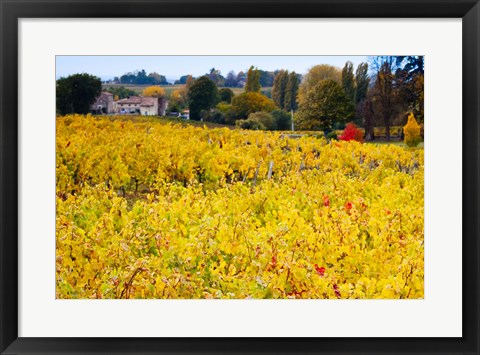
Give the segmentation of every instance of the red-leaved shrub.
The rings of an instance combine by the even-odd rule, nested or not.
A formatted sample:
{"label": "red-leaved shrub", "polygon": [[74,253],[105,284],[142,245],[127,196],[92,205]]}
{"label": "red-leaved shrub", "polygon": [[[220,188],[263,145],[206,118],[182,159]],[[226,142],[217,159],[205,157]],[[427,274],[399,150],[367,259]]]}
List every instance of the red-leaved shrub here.
{"label": "red-leaved shrub", "polygon": [[339,136],[339,140],[347,141],[351,141],[354,140],[359,142],[363,142],[363,132],[357,128],[357,127],[353,122],[347,124],[342,135]]}

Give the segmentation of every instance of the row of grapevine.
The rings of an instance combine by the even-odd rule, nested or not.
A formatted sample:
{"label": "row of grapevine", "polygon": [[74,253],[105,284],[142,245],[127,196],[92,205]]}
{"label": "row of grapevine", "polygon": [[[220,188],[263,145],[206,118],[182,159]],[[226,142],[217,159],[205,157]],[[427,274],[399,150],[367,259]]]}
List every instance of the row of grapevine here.
{"label": "row of grapevine", "polygon": [[278,180],[299,169],[316,169],[323,172],[341,169],[345,174],[368,175],[373,168],[396,169],[401,166],[416,167],[423,165],[423,153],[417,150],[407,151],[398,147],[377,147],[339,142],[329,144],[323,139],[305,137],[298,139],[288,139],[278,133],[248,132],[225,129],[206,129],[189,126],[180,128],[176,125],[149,122],[141,123],[96,119],[89,116],[69,116],[57,119],[57,188],[62,191],[72,191],[85,184],[93,185],[102,183],[126,190],[138,190],[139,185],[151,186],[156,183],[179,181],[185,184],[202,183],[209,188],[224,186],[226,182],[249,181],[256,176],[262,179],[268,176],[269,167],[274,178]]}

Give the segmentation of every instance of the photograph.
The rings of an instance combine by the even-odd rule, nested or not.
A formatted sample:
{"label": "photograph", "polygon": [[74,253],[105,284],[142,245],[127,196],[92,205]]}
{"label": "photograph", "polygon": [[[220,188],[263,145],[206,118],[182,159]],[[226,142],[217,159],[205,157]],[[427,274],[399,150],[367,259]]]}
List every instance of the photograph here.
{"label": "photograph", "polygon": [[381,55],[197,55],[167,56],[59,55],[55,56],[56,109],[55,132],[55,299],[278,299],[344,300],[349,299],[424,299],[424,55]]}
{"label": "photograph", "polygon": [[0,83],[0,204],[0,354],[319,354],[412,354],[479,355],[479,311],[480,98],[480,0],[420,0],[413,7],[410,1],[262,0],[247,1],[199,0],[98,0],[0,0]]}

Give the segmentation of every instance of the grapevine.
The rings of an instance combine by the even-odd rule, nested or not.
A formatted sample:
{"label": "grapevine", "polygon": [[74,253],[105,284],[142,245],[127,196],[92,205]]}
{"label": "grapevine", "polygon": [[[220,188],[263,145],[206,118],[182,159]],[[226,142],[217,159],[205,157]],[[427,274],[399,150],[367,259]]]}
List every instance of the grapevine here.
{"label": "grapevine", "polygon": [[282,133],[235,130],[224,128],[211,129],[151,120],[133,120],[119,116],[107,118],[73,115],[56,118],[56,298],[300,298],[319,299],[424,298],[424,226],[424,161],[422,148],[408,149],[391,145],[372,145],[351,141],[330,141],[310,136],[292,140]]}

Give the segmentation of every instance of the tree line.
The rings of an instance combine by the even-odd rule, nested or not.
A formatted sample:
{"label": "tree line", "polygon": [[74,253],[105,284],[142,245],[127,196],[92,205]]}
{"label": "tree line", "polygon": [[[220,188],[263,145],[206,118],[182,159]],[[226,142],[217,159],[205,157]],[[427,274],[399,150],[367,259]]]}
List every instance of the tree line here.
{"label": "tree line", "polygon": [[[253,66],[247,71],[244,93],[236,96],[232,93],[225,99],[220,98],[217,84],[207,75],[194,80],[185,94],[185,104],[190,106],[190,118],[208,120],[220,123],[231,124],[250,129],[290,129],[291,121],[286,114],[294,113],[295,128],[299,130],[321,130],[326,133],[338,129],[343,129],[347,122],[352,121],[365,128],[365,140],[375,140],[374,127],[384,126],[386,139],[390,140],[390,127],[395,123],[401,125],[405,124],[408,113],[413,113],[419,122],[423,122],[424,65],[422,56],[377,56],[369,58],[368,62],[360,63],[355,70],[353,64],[349,60],[342,69],[326,64],[314,65],[303,77],[287,70],[277,70],[272,84],[271,99],[261,94],[261,71]],[[275,123],[281,112],[280,124]]]}
{"label": "tree line", "polygon": [[347,62],[342,70],[328,65],[319,65],[314,67],[304,76],[298,95],[299,109],[298,116],[298,124],[301,129],[321,130],[328,131],[340,128],[348,121],[353,121],[365,128],[365,140],[375,140],[374,127],[382,125],[385,129],[386,140],[390,140],[390,127],[395,123],[402,125],[406,123],[407,113],[413,113],[419,122],[423,122],[424,63],[422,56],[377,56],[369,58],[368,63],[360,63],[354,71],[352,62]]}
{"label": "tree line", "polygon": [[[291,128],[291,116],[286,111],[288,101],[291,107],[296,108],[296,96],[299,80],[297,75],[283,70],[278,71],[273,81],[272,98],[267,97],[262,91],[261,79],[262,71],[252,65],[245,75],[244,92],[237,95],[229,88],[220,88],[209,75],[205,75],[192,81],[190,85],[186,85],[184,103],[189,106],[190,118],[194,120],[203,120],[218,123],[234,125],[247,129],[287,130]],[[285,77],[285,84],[281,88],[276,81],[281,77]]]}
{"label": "tree line", "polygon": [[[170,85],[165,76],[157,73],[156,72],[148,73],[143,69],[126,73],[119,77],[118,76],[114,77],[113,82],[130,85]],[[247,76],[247,72],[241,71],[235,74],[235,71],[229,71],[226,77],[221,74],[221,71],[212,67],[205,75],[209,77],[219,87],[229,87],[234,88],[243,87],[245,84]],[[259,69],[259,82],[262,87],[272,87],[274,79],[280,70],[271,71],[267,71]],[[187,74],[181,76],[179,79],[174,81],[174,85],[185,85],[188,79],[191,75]]]}
{"label": "tree line", "polygon": [[[346,123],[351,121],[365,128],[365,140],[375,140],[374,127],[384,126],[386,139],[390,140],[390,127],[395,124],[403,125],[406,121],[408,113],[412,113],[420,123],[423,123],[424,75],[424,58],[420,56],[370,56],[368,62],[360,63],[355,70],[351,62],[347,61],[342,69],[326,64],[315,65],[302,75],[282,69],[274,72],[267,72],[252,66],[244,73],[230,72],[225,79],[219,71],[214,68],[204,75],[197,78],[187,75],[181,77],[178,82],[185,85],[167,94],[163,91],[158,95],[169,96],[169,110],[178,112],[188,108],[190,112],[190,118],[237,126],[248,129],[275,129],[288,130],[292,128],[293,115],[295,130],[323,130],[326,134],[337,129],[343,129]],[[87,113],[91,104],[101,91],[100,79],[84,74],[78,74],[65,78],[57,80],[57,109],[62,113]],[[115,96],[121,98],[134,93],[124,88],[111,88],[110,90]],[[237,95],[230,89],[225,86],[239,82],[241,80],[245,91]],[[136,78],[153,77],[142,70],[132,76]],[[270,94],[264,92],[265,84],[272,87]]]}
{"label": "tree line", "polygon": [[[244,87],[247,80],[248,72],[241,71],[237,73],[234,71],[229,71],[226,77],[223,76],[220,71],[214,68],[211,68],[208,73],[204,74],[207,76],[219,87],[240,88]],[[266,71],[258,68],[259,82],[262,87],[269,87],[273,86],[274,79],[280,70],[270,71]],[[177,85],[182,84],[186,84],[187,78],[192,75],[183,75],[173,83]]]}
{"label": "tree line", "polygon": [[139,85],[167,85],[169,84],[165,76],[154,72],[147,74],[143,68],[142,70],[131,72],[126,73],[120,77],[116,77],[112,80],[122,84]]}

